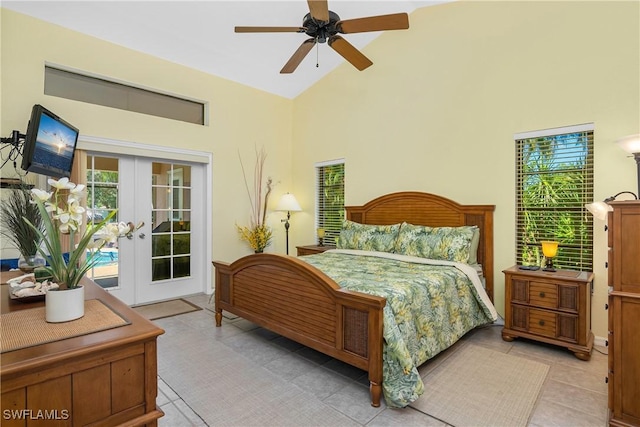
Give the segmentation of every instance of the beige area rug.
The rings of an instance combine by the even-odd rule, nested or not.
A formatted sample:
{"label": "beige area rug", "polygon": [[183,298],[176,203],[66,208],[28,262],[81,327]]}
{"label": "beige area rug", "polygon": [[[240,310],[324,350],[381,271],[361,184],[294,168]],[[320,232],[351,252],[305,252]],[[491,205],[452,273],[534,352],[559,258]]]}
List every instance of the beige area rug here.
{"label": "beige area rug", "polygon": [[456,351],[423,378],[425,385],[425,393],[409,406],[456,427],[471,426],[477,427],[482,426],[509,427],[526,426],[550,367],[538,362],[528,360],[482,347],[468,344]]}
{"label": "beige area rug", "polygon": [[133,307],[134,310],[149,320],[154,320],[191,312],[201,310],[202,308],[183,299],[176,299],[172,300]]}

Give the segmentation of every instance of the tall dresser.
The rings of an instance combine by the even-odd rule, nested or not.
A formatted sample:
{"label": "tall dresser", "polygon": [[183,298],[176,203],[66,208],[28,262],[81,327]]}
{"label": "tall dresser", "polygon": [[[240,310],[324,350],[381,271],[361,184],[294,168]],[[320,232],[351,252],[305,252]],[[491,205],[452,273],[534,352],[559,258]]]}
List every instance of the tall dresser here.
{"label": "tall dresser", "polygon": [[608,335],[609,353],[608,360],[609,421],[611,426],[640,426],[640,201],[623,201],[609,203],[613,208],[608,217],[608,278],[610,287],[609,298],[609,328]]}

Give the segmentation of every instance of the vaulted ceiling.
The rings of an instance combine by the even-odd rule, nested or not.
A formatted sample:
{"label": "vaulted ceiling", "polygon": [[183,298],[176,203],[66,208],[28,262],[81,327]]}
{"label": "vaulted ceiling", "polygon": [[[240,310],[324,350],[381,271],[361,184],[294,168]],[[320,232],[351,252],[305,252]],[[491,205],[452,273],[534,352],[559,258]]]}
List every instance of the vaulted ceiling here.
{"label": "vaulted ceiling", "polygon": [[[306,0],[268,1],[219,1],[204,1],[2,1],[1,6],[52,23],[173,62],[288,98],[293,98],[315,83],[345,60],[326,44],[317,44],[292,74],[280,74],[280,70],[308,35],[296,33],[260,33],[240,34],[234,32],[234,26],[301,26],[304,15],[310,11]],[[417,8],[443,3],[451,0],[429,1],[405,1],[329,0],[329,9],[337,13],[342,20],[404,12],[410,13]],[[366,32],[342,36],[360,50],[383,32]],[[366,73],[367,69],[359,71],[354,68],[354,73]],[[376,58],[372,59],[375,67]]]}

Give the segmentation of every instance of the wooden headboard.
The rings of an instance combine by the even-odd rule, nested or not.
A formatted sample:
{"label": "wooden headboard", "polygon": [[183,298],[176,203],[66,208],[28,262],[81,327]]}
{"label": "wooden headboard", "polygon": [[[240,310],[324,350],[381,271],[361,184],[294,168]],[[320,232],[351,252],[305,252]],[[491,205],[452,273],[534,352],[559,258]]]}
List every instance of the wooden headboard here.
{"label": "wooden headboard", "polygon": [[483,273],[486,280],[486,291],[493,302],[494,269],[493,244],[493,213],[496,205],[461,205],[451,200],[434,194],[419,192],[398,192],[388,194],[374,199],[362,206],[346,206],[346,219],[363,224],[389,225],[405,222],[417,225],[422,225],[435,227],[473,225],[478,226],[480,231],[480,240],[478,250],[478,261],[483,267]]}

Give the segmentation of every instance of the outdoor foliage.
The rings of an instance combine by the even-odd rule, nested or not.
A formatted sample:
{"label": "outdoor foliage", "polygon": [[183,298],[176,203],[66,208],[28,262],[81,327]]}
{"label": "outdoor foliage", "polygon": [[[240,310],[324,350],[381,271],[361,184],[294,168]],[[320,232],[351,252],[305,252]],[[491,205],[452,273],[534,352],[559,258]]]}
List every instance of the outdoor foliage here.
{"label": "outdoor foliage", "polygon": [[325,229],[324,243],[333,245],[340,232],[344,218],[344,182],[345,178],[344,167],[343,163],[319,167],[319,188],[318,225]]}
{"label": "outdoor foliage", "polygon": [[592,216],[586,213],[585,204],[593,200],[592,177],[592,153],[582,134],[573,133],[548,137],[534,138],[523,140],[520,149],[519,175],[521,179],[519,191],[518,233],[522,237],[518,262],[528,265],[542,265],[543,259],[540,242],[544,240],[556,240],[560,242],[558,254],[554,261],[556,267],[574,269],[592,265]]}

